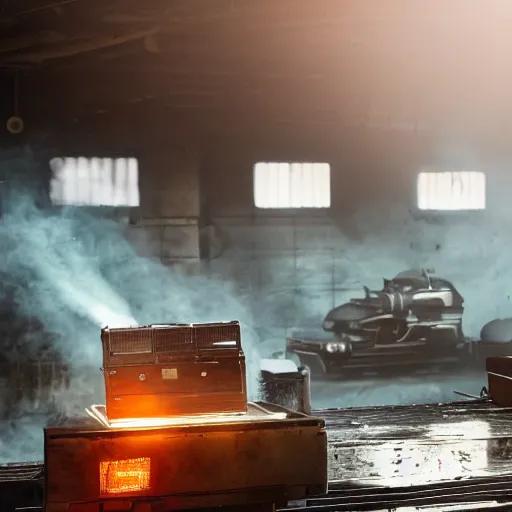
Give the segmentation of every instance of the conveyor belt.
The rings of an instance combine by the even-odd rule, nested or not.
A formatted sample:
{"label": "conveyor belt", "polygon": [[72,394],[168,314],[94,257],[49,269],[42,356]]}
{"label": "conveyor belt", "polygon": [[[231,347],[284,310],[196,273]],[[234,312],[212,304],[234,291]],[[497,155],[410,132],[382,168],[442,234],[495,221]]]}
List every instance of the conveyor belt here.
{"label": "conveyor belt", "polygon": [[27,463],[23,464],[14,464],[0,465],[0,512],[40,512],[43,499],[44,477],[44,467],[42,463]]}
{"label": "conveyor belt", "polygon": [[325,497],[307,500],[298,507],[290,508],[286,510],[297,512],[306,510],[310,512],[316,511],[323,512],[370,511],[391,509],[395,510],[401,507],[430,507],[443,504],[469,504],[479,502],[483,507],[486,502],[488,507],[495,502],[512,502],[512,474],[500,477],[486,478],[473,478],[462,481],[450,481],[427,485],[400,487],[370,487],[344,484],[339,482],[331,482],[329,486],[329,494]]}
{"label": "conveyor belt", "polygon": [[42,481],[44,477],[44,468],[43,463],[37,462],[32,463],[19,463],[0,465],[0,484],[7,482],[24,481]]}
{"label": "conveyor belt", "polygon": [[[438,510],[447,510],[449,505],[458,505],[457,512],[476,509],[505,510],[512,510],[512,474],[499,477],[485,478],[472,478],[464,481],[446,482],[429,485],[411,486],[398,488],[390,487],[371,487],[345,484],[338,482],[331,482],[329,486],[329,492],[327,496],[303,501],[289,506],[286,512],[353,512],[362,511],[399,510],[406,507],[413,507],[419,510],[427,507],[429,511]],[[24,506],[20,503],[19,512],[42,512],[41,506]],[[2,509],[2,512],[12,512],[8,509]],[[0,485],[5,486],[5,479]]]}

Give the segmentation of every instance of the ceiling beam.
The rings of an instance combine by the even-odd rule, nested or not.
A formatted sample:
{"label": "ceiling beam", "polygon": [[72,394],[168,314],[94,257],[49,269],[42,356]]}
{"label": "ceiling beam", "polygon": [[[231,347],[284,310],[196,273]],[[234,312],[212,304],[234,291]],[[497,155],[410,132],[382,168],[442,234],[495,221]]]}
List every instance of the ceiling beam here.
{"label": "ceiling beam", "polygon": [[0,64],[17,65],[21,67],[28,64],[39,64],[51,60],[59,59],[119,45],[129,42],[143,39],[156,34],[159,30],[155,27],[140,31],[86,39],[76,39],[59,44],[55,44],[44,47],[39,50],[31,50],[24,52],[20,52],[5,56],[0,58]]}
{"label": "ceiling beam", "polygon": [[[183,2],[175,3],[157,2],[155,8],[135,8],[132,3],[83,3],[75,2],[50,21],[44,17],[41,26],[52,29],[52,33],[63,36],[88,26],[99,35],[86,41],[73,37],[46,48],[39,43],[44,34],[37,34],[36,23],[25,25],[26,31],[4,43],[4,53],[8,50],[12,54],[3,57],[4,65],[26,65],[64,58],[144,38],[159,32],[147,49],[156,52],[175,51],[176,47],[189,48],[210,45],[229,53],[242,55],[250,50],[287,55],[291,52],[302,52],[306,59],[309,51],[314,55],[321,46],[336,45],[338,52],[340,43],[369,38],[386,42],[400,33],[415,35],[414,26],[419,30],[445,30],[456,23],[459,34],[463,24],[467,33],[472,32],[473,23],[480,15],[481,4],[476,1],[451,0],[449,7],[437,0],[432,0],[427,8],[419,1],[388,0],[377,5],[367,0],[316,0],[280,0],[253,2],[246,0],[210,0],[209,4],[192,2],[192,7]],[[501,10],[490,8],[485,27],[507,29],[506,12]],[[121,25],[128,27],[122,33],[117,34]],[[19,51],[30,47],[29,51]],[[134,27],[134,19],[138,20]],[[24,25],[19,27],[22,32]]]}

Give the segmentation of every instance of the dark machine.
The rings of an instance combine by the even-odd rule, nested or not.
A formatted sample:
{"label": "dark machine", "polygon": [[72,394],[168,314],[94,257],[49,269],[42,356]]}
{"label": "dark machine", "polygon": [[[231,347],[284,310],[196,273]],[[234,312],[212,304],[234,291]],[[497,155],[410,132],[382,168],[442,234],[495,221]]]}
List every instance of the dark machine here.
{"label": "dark machine", "polygon": [[418,271],[410,270],[398,274],[392,279],[385,279],[382,290],[374,291],[364,287],[365,294],[364,298],[355,298],[331,310],[323,320],[323,329],[333,335],[330,340],[313,340],[293,336],[287,339],[287,356],[294,354],[299,357],[301,363],[309,368],[313,375],[351,369],[387,368],[399,365],[421,365],[425,363],[456,361],[460,358],[458,352],[464,345],[462,322],[464,299],[449,280],[428,274],[425,270]]}
{"label": "dark machine", "polygon": [[335,334],[337,340],[357,347],[366,345],[372,347],[376,345],[384,345],[422,339],[428,340],[431,344],[446,343],[457,344],[463,337],[462,330],[463,298],[448,280],[428,275],[425,271],[420,272],[409,271],[400,273],[392,279],[384,279],[384,285],[381,291],[371,291],[365,286],[365,297],[361,299],[353,299],[346,303],[331,310],[326,316],[323,323],[324,329]]}
{"label": "dark machine", "polygon": [[245,359],[241,344],[240,326],[237,321],[223,323],[154,325],[131,328],[103,329],[101,335],[103,350],[103,369],[105,381],[108,417],[113,420],[124,418],[147,418],[157,416],[243,412],[247,410]]}

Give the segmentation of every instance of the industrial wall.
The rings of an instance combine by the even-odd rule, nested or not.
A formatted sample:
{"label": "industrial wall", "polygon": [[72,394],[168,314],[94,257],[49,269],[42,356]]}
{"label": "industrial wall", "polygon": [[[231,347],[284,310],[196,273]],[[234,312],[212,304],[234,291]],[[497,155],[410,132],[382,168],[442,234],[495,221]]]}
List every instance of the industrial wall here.
{"label": "industrial wall", "polygon": [[[277,151],[275,147],[248,143],[211,149],[176,149],[166,157],[164,152],[159,152],[153,161],[140,161],[141,205],[138,222],[129,229],[129,236],[142,254],[160,258],[165,264],[179,265],[187,272],[211,275],[234,285],[239,295],[250,305],[254,326],[260,329],[262,338],[278,338],[290,327],[320,329],[322,317],[330,308],[351,296],[359,296],[363,284],[379,288],[383,279],[411,267],[425,267],[453,281],[466,299],[465,332],[471,336],[478,336],[482,325],[493,318],[509,315],[511,273],[505,256],[509,248],[508,219],[512,209],[508,191],[511,185],[510,160],[475,151],[474,147],[446,142],[425,148],[425,142],[410,135],[367,132],[368,141],[381,137],[382,145],[366,145],[362,137],[357,147],[342,151],[332,147],[310,150],[303,144]],[[331,166],[331,207],[327,209],[265,210],[254,207],[253,166],[257,161],[328,162]],[[417,175],[426,165],[442,170],[471,170],[485,172],[487,209],[472,211],[426,212],[417,208]],[[385,145],[393,137],[394,143]]]}

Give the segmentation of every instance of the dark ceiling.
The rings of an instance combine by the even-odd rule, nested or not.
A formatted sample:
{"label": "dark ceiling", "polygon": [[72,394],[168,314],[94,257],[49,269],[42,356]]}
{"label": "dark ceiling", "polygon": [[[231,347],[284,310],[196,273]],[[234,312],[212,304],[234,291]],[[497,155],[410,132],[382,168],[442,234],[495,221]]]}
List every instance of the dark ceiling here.
{"label": "dark ceiling", "polygon": [[512,8],[505,0],[178,0],[11,0],[2,2],[0,60],[8,84],[18,83],[20,112],[56,123],[92,122],[97,117],[115,114],[120,124],[135,120],[171,118],[192,126],[235,131],[248,124],[304,126],[310,132],[362,129],[397,133],[488,132],[499,124],[500,130],[512,135]]}

